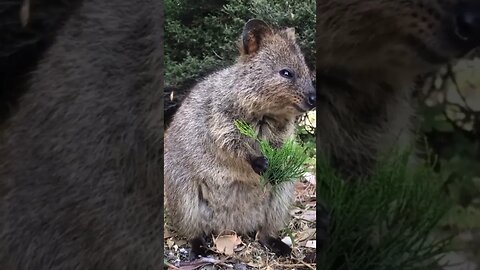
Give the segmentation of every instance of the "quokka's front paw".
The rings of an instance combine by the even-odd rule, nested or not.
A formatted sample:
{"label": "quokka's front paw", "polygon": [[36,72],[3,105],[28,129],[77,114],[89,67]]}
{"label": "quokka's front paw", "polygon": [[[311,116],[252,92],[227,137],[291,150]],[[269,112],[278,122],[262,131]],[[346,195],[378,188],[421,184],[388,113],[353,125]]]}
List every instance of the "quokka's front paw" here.
{"label": "quokka's front paw", "polygon": [[251,159],[250,163],[253,169],[257,174],[262,175],[267,169],[269,165],[268,159],[267,158],[263,156],[258,156],[260,157],[255,157]]}

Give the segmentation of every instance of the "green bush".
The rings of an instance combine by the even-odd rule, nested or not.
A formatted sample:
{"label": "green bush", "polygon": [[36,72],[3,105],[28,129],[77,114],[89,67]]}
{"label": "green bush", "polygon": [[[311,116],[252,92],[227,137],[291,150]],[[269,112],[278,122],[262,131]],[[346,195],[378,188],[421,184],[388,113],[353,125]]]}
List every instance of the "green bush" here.
{"label": "green bush", "polygon": [[176,85],[188,79],[201,77],[213,70],[232,64],[238,54],[236,43],[240,36],[244,24],[248,19],[255,18],[263,19],[272,26],[281,27],[295,27],[299,42],[305,54],[308,64],[313,67],[315,62],[315,51],[314,47],[315,39],[315,1],[311,0],[305,1],[232,0],[222,1],[194,1],[166,0],[165,43],[165,77],[166,85]]}

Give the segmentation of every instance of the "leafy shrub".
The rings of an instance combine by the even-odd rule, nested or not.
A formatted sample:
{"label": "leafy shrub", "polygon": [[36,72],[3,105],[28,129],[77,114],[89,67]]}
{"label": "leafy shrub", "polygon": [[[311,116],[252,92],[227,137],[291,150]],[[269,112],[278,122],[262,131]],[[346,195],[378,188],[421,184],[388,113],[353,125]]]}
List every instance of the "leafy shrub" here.
{"label": "leafy shrub", "polygon": [[203,77],[207,73],[232,63],[238,54],[236,43],[241,33],[244,24],[248,19],[255,18],[263,19],[272,26],[279,27],[295,27],[299,42],[305,54],[308,64],[313,67],[315,60],[314,46],[315,42],[315,1],[311,0],[303,1],[234,0],[224,1],[194,1],[166,0],[165,43],[165,79],[167,85],[176,85],[187,79]]}

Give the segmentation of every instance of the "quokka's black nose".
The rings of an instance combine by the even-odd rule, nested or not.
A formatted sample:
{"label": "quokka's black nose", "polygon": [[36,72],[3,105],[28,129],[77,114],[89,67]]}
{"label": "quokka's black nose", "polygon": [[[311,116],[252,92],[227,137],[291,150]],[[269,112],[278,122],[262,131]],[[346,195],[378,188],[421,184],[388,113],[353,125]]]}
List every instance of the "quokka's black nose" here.
{"label": "quokka's black nose", "polygon": [[480,1],[477,0],[473,1],[464,2],[456,9],[455,22],[455,33],[457,37],[463,42],[469,45],[472,49],[480,45]]}
{"label": "quokka's black nose", "polygon": [[307,94],[307,104],[309,108],[314,108],[316,105],[316,93],[314,92]]}

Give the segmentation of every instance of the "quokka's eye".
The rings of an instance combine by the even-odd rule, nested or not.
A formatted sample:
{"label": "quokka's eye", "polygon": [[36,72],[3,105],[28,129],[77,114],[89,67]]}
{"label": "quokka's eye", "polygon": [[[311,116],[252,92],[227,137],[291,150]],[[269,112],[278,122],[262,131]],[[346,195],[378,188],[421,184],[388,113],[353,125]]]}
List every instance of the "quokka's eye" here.
{"label": "quokka's eye", "polygon": [[279,74],[283,77],[288,79],[292,79],[294,76],[294,75],[293,71],[292,71],[288,69],[283,69],[281,70],[280,70]]}

